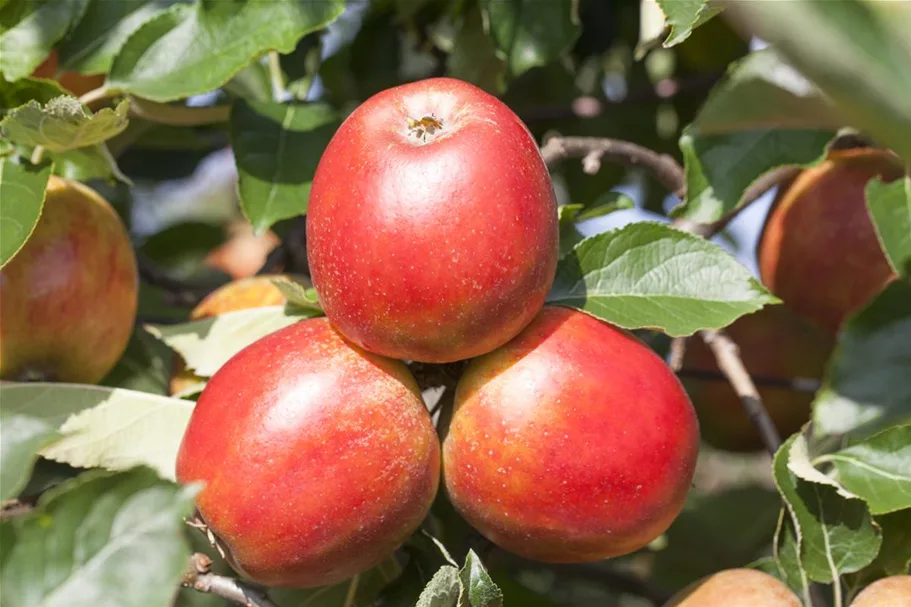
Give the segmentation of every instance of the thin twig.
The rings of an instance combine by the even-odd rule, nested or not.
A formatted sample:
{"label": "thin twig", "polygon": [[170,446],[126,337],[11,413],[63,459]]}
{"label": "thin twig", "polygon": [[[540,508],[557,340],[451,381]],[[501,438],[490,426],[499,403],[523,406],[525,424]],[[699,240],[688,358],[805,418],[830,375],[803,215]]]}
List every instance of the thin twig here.
{"label": "thin twig", "polygon": [[203,107],[191,107],[154,102],[149,100],[130,96],[130,113],[141,118],[160,124],[175,126],[195,126],[225,122],[229,119],[231,111],[231,105],[218,105]]}
{"label": "thin twig", "polygon": [[110,95],[110,91],[106,87],[102,86],[86,93],[78,98],[79,102],[87,107],[100,100],[104,99]]}
{"label": "thin twig", "polygon": [[287,91],[284,74],[280,62],[280,55],[275,51],[271,51],[268,56],[268,63],[270,79],[272,85],[273,99],[278,102],[283,101],[287,95]]}
{"label": "thin twig", "polygon": [[671,340],[670,349],[669,366],[671,370],[678,374],[681,372],[686,352],[687,340],[685,337],[678,337]]}
{"label": "thin twig", "polygon": [[549,165],[566,158],[580,158],[587,159],[584,167],[587,173],[591,174],[603,159],[632,167],[641,167],[647,170],[656,180],[673,193],[682,197],[685,186],[685,180],[683,168],[674,158],[666,154],[662,154],[643,146],[628,141],[606,138],[582,137],[566,137],[557,136],[547,139],[541,149],[541,153],[545,161]]}
{"label": "thin twig", "polygon": [[753,381],[740,358],[738,346],[722,330],[703,330],[698,333],[713,353],[720,369],[725,375],[740,398],[747,414],[759,432],[766,448],[772,456],[776,453],[781,443],[781,437],[763,405],[761,398]]}
{"label": "thin twig", "polygon": [[[821,382],[817,379],[802,377],[785,377],[787,378],[751,375],[754,384],[758,387],[780,388],[800,392],[815,392],[820,389]],[[720,372],[697,369],[680,369],[676,371],[677,376],[710,381],[727,381],[727,377],[724,373]]]}
{"label": "thin twig", "polygon": [[211,573],[212,560],[204,554],[196,553],[191,556],[186,570],[182,579],[182,585],[200,592],[212,594],[246,607],[278,607],[268,596],[265,592],[246,583],[236,579]]}
{"label": "thin twig", "polygon": [[775,186],[782,185],[792,180],[800,171],[800,167],[790,166],[785,166],[773,170],[763,175],[751,184],[745,191],[738,206],[714,222],[704,223],[697,223],[681,218],[674,221],[676,226],[697,235],[708,238],[723,230],[742,212]]}

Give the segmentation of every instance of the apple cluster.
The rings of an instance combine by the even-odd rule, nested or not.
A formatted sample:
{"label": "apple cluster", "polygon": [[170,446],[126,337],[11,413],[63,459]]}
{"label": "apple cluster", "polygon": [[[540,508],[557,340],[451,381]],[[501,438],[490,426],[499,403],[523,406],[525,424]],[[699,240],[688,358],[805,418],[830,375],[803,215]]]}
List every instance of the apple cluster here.
{"label": "apple cluster", "polygon": [[[550,177],[533,137],[517,116],[498,99],[467,83],[450,79],[431,79],[383,91],[359,106],[338,129],[320,160],[308,201],[307,246],[312,280],[327,317],[304,320],[253,343],[228,361],[210,380],[200,396],[179,451],[176,474],[181,483],[204,482],[196,504],[200,516],[219,541],[233,567],[252,580],[271,586],[311,587],[341,581],[378,564],[415,532],[427,515],[441,484],[458,513],[500,548],[547,563],[593,561],[634,551],[663,533],[681,509],[693,475],[699,439],[696,417],[683,387],[661,358],[630,334],[577,310],[543,305],[554,278],[558,252],[557,206]],[[408,363],[445,363],[470,360],[455,390],[453,413],[442,444]]]}

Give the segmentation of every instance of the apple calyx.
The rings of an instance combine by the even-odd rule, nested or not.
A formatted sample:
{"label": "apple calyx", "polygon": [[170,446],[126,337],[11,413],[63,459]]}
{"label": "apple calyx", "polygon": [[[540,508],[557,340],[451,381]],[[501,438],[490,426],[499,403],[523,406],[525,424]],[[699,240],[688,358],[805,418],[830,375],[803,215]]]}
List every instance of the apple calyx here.
{"label": "apple calyx", "polygon": [[428,134],[432,137],[435,133],[443,128],[443,121],[432,113],[417,120],[410,117],[406,117],[407,124],[409,135],[412,135],[424,142],[426,142]]}

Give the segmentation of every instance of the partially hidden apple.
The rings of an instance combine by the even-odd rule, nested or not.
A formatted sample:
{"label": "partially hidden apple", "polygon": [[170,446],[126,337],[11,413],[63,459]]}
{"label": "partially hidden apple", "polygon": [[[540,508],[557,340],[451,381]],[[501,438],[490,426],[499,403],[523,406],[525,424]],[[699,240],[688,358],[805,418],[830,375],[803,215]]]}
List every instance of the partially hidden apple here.
{"label": "partially hidden apple", "polygon": [[125,226],[113,208],[95,191],[80,183],[50,176],[43,211],[35,228],[23,247],[0,272],[0,378],[20,381],[33,380],[96,384],[109,372],[124,352],[134,327],[138,300],[138,273],[135,255]]}
{"label": "partially hidden apple", "polygon": [[58,51],[54,48],[45,60],[32,72],[32,77],[57,80],[61,87],[78,97],[102,86],[105,80],[105,74],[86,75],[76,72],[66,70],[58,73],[59,65]]}
{"label": "partially hidden apple", "polygon": [[851,603],[850,607],[911,607],[911,575],[896,575],[877,580],[860,592]]}
{"label": "partially hidden apple", "polygon": [[827,159],[817,166],[801,172],[795,180],[779,191],[764,227],[757,250],[760,275],[764,284],[798,314],[835,333],[849,314],[854,313],[896,276],[882,250],[865,202],[865,186],[873,178],[878,177],[887,182],[897,179],[905,173],[900,159],[889,151],[869,148],[830,151]]}
{"label": "partially hidden apple", "polygon": [[634,336],[584,313],[564,308],[547,306],[518,337],[498,349],[471,362],[457,387],[453,417],[443,445],[444,483],[452,504],[472,526],[499,547],[527,558],[547,562],[586,562],[625,554],[641,548],[665,531],[681,510],[694,473],[699,440],[697,418],[682,386],[664,362]]}
{"label": "partially hidden apple", "polygon": [[[813,324],[798,317],[784,306],[774,305],[738,319],[726,329],[739,348],[744,365],[757,380],[781,381],[781,385],[760,385],[759,390],[765,408],[781,435],[788,436],[798,431],[809,419],[814,393],[810,391],[797,391],[784,382],[795,379],[821,380],[834,344],[830,334]],[[725,450],[745,452],[763,448],[762,439],[729,382],[720,376],[716,378],[685,377],[684,383],[699,417],[701,434],[706,443]],[[695,339],[688,341],[682,371],[720,373],[714,356],[702,340]]]}
{"label": "partially hidden apple", "polygon": [[773,576],[757,570],[747,569],[729,569],[707,576],[688,586],[675,595],[664,607],[801,607],[801,603],[797,596],[784,584]]}
{"label": "partially hidden apple", "polygon": [[447,78],[433,78],[388,89],[363,102],[342,124],[322,155],[310,192],[307,229],[308,256],[313,282],[329,319],[348,338],[368,350],[398,359],[442,363],[475,357],[495,349],[519,333],[539,311],[553,282],[558,252],[556,201],[549,174],[533,137],[517,116],[499,100],[469,83]]}
{"label": "partially hidden apple", "polygon": [[234,279],[240,279],[253,277],[266,261],[268,255],[281,241],[273,231],[269,230],[260,235],[256,234],[251,224],[246,219],[240,219],[228,223],[228,239],[209,253],[204,260],[204,265],[223,271]]}
{"label": "partially hidden apple", "polygon": [[313,587],[345,580],[378,564],[414,532],[428,512],[439,483],[440,453],[438,438],[413,376],[404,363],[369,353],[347,341],[323,318],[305,320],[270,334],[242,350],[215,373],[200,396],[179,449],[175,472],[180,483],[205,482],[196,502],[199,514],[226,550],[229,563],[245,577],[268,586]]}
{"label": "partially hidden apple", "polygon": [[[286,298],[275,284],[274,279],[290,278],[309,287],[309,282],[303,277],[287,277],[280,275],[260,275],[233,281],[221,286],[205,297],[190,313],[190,320],[200,320],[232,312],[261,307],[281,305],[286,304]],[[178,354],[174,360],[170,388],[171,395],[181,394],[202,382],[191,370],[186,368],[185,362]]]}

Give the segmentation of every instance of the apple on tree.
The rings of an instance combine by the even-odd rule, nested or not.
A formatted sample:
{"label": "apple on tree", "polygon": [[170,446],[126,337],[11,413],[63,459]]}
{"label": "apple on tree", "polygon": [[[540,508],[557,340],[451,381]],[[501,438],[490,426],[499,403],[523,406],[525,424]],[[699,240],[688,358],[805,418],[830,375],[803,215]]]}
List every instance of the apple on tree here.
{"label": "apple on tree", "polygon": [[133,330],[138,302],[138,272],[135,254],[124,224],[113,208],[95,191],[81,183],[50,176],[43,211],[33,232],[23,247],[0,273],[0,378],[18,381],[34,380],[96,384],[110,371],[123,354]]}
{"label": "apple on tree", "polygon": [[307,228],[308,256],[313,282],[328,317],[347,338],[371,351],[399,359],[439,363],[457,361],[485,354],[517,335],[541,308],[554,277],[558,250],[556,203],[550,177],[533,137],[517,116],[501,101],[471,84],[448,78],[434,78],[385,90],[364,102],[342,124],[323,153],[310,192]]}
{"label": "apple on tree", "polygon": [[864,188],[876,176],[889,183],[905,174],[901,160],[891,151],[869,148],[830,151],[827,159],[819,165],[801,172],[793,182],[779,191],[762,232],[757,251],[761,280],[796,313],[835,333],[848,315],[856,311],[896,276],[882,250],[866,206]]}
{"label": "apple on tree", "polygon": [[546,307],[528,327],[508,344],[471,362],[458,384],[451,426],[442,446],[445,487],[454,506],[472,526],[500,547],[530,559],[549,562],[584,562],[622,555],[641,548],[663,533],[681,511],[694,472],[700,436],[695,413],[678,379],[654,352],[628,333],[584,313],[560,307]]}
{"label": "apple on tree", "polygon": [[199,398],[178,452],[176,474],[180,483],[205,482],[195,504],[202,519],[219,540],[232,566],[251,580],[270,586],[314,587],[339,582],[378,564],[411,535],[426,516],[438,488],[440,463],[439,440],[412,374],[403,363],[370,353],[345,340],[324,317],[302,321],[259,339],[233,357],[211,378]]}

